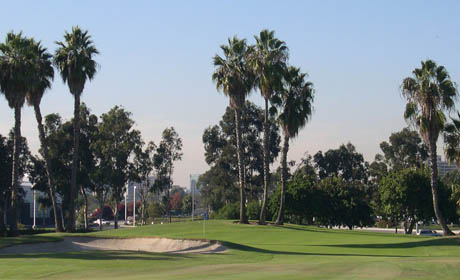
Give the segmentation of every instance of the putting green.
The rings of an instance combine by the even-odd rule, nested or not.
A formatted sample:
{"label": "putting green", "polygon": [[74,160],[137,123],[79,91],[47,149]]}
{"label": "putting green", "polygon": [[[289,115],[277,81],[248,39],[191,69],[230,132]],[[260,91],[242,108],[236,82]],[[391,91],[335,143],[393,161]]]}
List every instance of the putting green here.
{"label": "putting green", "polygon": [[[202,222],[192,222],[150,226],[90,233],[85,236],[120,238],[151,236],[175,238],[203,238],[221,241],[232,250],[222,254],[186,254],[182,255],[150,253],[95,251],[54,254],[50,253],[15,255],[0,255],[0,279],[174,279],[393,279],[397,277],[404,279],[458,279],[460,274],[460,238],[433,238],[340,230],[330,230],[311,227],[288,225],[283,227],[233,224],[228,221],[207,221],[204,228]],[[0,239],[0,246],[5,246],[15,242],[53,241],[69,234],[47,234],[21,239]]]}

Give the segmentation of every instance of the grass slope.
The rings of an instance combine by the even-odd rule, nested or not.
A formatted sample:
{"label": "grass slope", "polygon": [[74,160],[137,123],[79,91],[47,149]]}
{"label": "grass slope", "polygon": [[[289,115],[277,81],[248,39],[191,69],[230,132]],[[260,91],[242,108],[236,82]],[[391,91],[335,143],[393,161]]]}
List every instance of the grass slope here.
{"label": "grass slope", "polygon": [[[175,238],[189,238],[219,240],[232,249],[224,254],[202,255],[180,255],[128,252],[81,252],[58,254],[0,255],[0,279],[170,279],[393,279],[397,277],[405,279],[457,279],[460,274],[460,238],[433,238],[339,230],[330,230],[311,227],[288,225],[282,227],[233,224],[227,221],[207,221],[203,232],[203,221],[158,225],[90,233],[86,235],[90,236],[122,238],[152,236]],[[63,235],[56,234],[46,234],[26,239],[29,243],[36,239],[54,240]],[[0,246],[12,241],[0,240]]]}

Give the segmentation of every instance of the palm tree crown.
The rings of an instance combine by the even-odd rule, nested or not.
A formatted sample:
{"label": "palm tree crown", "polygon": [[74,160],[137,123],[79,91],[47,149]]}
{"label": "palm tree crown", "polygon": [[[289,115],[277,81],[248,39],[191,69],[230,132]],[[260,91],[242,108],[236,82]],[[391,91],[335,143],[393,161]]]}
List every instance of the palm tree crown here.
{"label": "palm tree crown", "polygon": [[40,103],[45,91],[51,87],[52,82],[54,78],[54,69],[52,63],[52,55],[46,51],[48,50],[42,46],[40,42],[35,42],[32,38],[31,42],[31,46],[35,56],[35,62],[33,66],[34,73],[33,71],[31,78],[33,81],[26,97],[28,105],[32,106],[35,104],[40,104]]}
{"label": "palm tree crown", "polygon": [[460,112],[457,112],[459,119],[452,118],[452,123],[446,124],[444,131],[444,139],[445,147],[444,149],[446,157],[449,162],[454,162],[457,166],[458,169],[460,169]]}
{"label": "palm tree crown", "polygon": [[286,66],[286,62],[288,58],[288,49],[284,41],[277,39],[274,35],[274,31],[269,31],[265,29],[261,31],[259,37],[255,36],[256,45],[250,48],[250,55],[249,62],[255,73],[256,79],[256,83],[260,90],[263,97],[270,100],[273,91],[280,87],[281,83],[283,70]]}
{"label": "palm tree crown", "polygon": [[33,72],[34,54],[31,47],[31,40],[23,36],[21,32],[17,34],[9,32],[6,37],[5,42],[0,44],[0,90],[5,96],[11,108],[22,107],[25,101],[25,96],[31,83],[31,77]]}
{"label": "palm tree crown", "polygon": [[59,47],[55,54],[54,63],[59,70],[61,76],[64,83],[68,83],[70,91],[73,95],[82,93],[86,80],[92,80],[97,72],[97,64],[93,58],[94,55],[99,53],[93,44],[93,42],[90,35],[88,35],[88,31],[83,31],[77,26],[72,28],[72,32],[70,33],[66,32],[64,36],[65,42],[56,42]]}
{"label": "palm tree crown", "polygon": [[425,142],[429,143],[431,136],[435,142],[444,126],[446,118],[443,112],[451,110],[454,106],[454,102],[457,96],[457,91],[455,85],[450,79],[449,75],[443,66],[437,66],[435,62],[430,60],[421,63],[422,68],[416,68],[413,72],[414,77],[409,77],[404,79],[402,85],[402,95],[406,98],[408,102],[405,109],[404,118],[417,126]]}
{"label": "palm tree crown", "polygon": [[307,73],[301,73],[299,68],[291,66],[286,71],[284,75],[285,85],[284,89],[277,94],[273,98],[274,103],[277,104],[280,110],[278,120],[279,121],[284,133],[291,138],[296,137],[300,129],[304,127],[309,120],[313,112],[313,108],[314,92],[312,83],[306,81]]}
{"label": "palm tree crown", "polygon": [[216,83],[216,88],[223,91],[224,94],[230,98],[230,106],[234,109],[240,110],[244,105],[245,99],[249,94],[253,86],[253,76],[247,63],[248,49],[245,39],[240,40],[235,36],[228,40],[228,45],[222,45],[221,48],[224,54],[224,58],[218,55],[213,58],[213,63],[216,69],[212,76],[212,80]]}

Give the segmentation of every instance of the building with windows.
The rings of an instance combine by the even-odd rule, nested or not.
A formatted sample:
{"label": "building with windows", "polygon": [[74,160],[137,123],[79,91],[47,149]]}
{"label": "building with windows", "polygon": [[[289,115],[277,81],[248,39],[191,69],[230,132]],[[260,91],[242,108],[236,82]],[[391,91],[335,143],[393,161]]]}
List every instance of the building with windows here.
{"label": "building with windows", "polygon": [[437,163],[439,172],[439,176],[442,177],[449,172],[453,170],[456,170],[457,168],[455,164],[450,164],[446,161],[442,161],[442,159],[440,155],[438,155],[437,158]]}

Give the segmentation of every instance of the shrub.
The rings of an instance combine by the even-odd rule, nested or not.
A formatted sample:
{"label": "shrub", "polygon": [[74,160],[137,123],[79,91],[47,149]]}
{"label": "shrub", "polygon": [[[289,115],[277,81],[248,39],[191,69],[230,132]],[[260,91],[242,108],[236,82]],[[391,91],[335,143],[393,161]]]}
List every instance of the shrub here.
{"label": "shrub", "polygon": [[253,220],[258,220],[260,215],[261,207],[258,201],[252,201],[247,204],[247,213],[248,219]]}
{"label": "shrub", "polygon": [[239,203],[237,202],[233,203],[229,203],[220,209],[219,210],[217,214],[217,218],[220,219],[238,219],[239,217]]}

